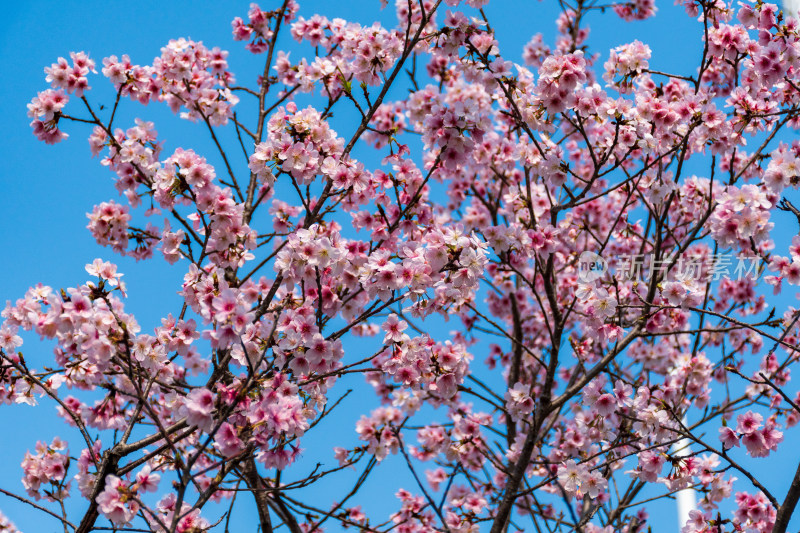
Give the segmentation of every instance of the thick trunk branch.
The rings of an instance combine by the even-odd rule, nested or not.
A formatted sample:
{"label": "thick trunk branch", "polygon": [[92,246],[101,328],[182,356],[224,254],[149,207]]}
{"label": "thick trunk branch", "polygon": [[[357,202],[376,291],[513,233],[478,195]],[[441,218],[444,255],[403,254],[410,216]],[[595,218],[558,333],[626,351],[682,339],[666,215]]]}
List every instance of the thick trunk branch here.
{"label": "thick trunk branch", "polygon": [[259,517],[260,528],[262,533],[272,533],[273,530],[270,518],[268,495],[256,468],[255,461],[251,455],[245,462],[243,469],[244,478],[254,497]]}
{"label": "thick trunk branch", "polygon": [[788,527],[792,515],[800,498],[800,464],[798,466],[791,485],[783,503],[777,511],[776,521],[773,529],[773,533],[785,533]]}
{"label": "thick trunk branch", "polygon": [[105,487],[105,479],[108,475],[116,473],[117,466],[121,455],[117,449],[113,448],[106,451],[103,457],[90,498],[90,505],[87,511],[75,532],[76,533],[89,533],[94,527],[95,523],[99,516],[98,507],[96,499]]}

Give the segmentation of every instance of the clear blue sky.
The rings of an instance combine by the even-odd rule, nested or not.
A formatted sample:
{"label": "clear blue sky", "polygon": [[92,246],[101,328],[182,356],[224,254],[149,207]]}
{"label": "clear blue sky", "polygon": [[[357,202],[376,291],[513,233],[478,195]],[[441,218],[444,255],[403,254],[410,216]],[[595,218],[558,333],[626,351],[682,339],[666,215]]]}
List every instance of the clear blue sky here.
{"label": "clear blue sky", "polygon": [[[89,0],[80,2],[6,2],[0,29],[0,70],[5,74],[0,93],[4,111],[0,117],[5,142],[0,142],[2,209],[0,216],[0,250],[4,251],[0,280],[0,303],[21,296],[27,288],[39,282],[58,288],[73,286],[88,279],[83,266],[97,256],[118,263],[128,285],[127,309],[135,314],[145,330],[152,329],[163,315],[179,311],[178,291],[185,263],[169,267],[159,259],[136,264],[96,245],[86,229],[86,213],[97,203],[117,197],[109,171],[90,156],[86,140],[89,130],[73,123],[66,126],[70,139],[50,148],[32,136],[25,106],[37,92],[47,88],[42,68],[72,51],[84,50],[99,63],[105,56],[128,54],[134,63],[149,64],[169,38],[187,37],[232,51],[228,59],[239,83],[253,85],[262,63],[231,38],[230,21],[235,16],[246,17],[249,2],[116,2]],[[657,18],[626,25],[610,14],[590,16],[592,51],[601,53],[601,66],[610,48],[639,38],[653,48],[652,69],[686,71],[700,53],[700,26],[692,23],[671,1],[661,1]],[[21,491],[19,463],[26,449],[33,449],[36,440],[50,440],[61,424],[50,407],[4,406],[0,408],[0,488]],[[539,30],[552,45],[557,1],[496,0],[486,9],[506,58],[521,63],[522,46]],[[164,105],[151,104],[146,108],[126,101],[116,124],[128,127],[136,116],[155,121],[160,139],[166,140],[165,153],[169,154],[178,146],[191,147],[218,163],[204,132],[172,115]],[[364,411],[362,402],[370,402],[368,393],[358,392],[343,406],[344,414],[324,430],[332,439],[319,443],[305,438],[306,465],[319,460],[331,464],[330,440],[340,439],[342,444],[355,444],[354,421]],[[301,1],[301,14],[307,16],[317,12],[369,24],[378,18],[394,26],[393,5],[381,12],[379,0]],[[2,496],[0,507],[25,533],[57,531],[55,521],[40,522],[36,513]],[[367,488],[369,497],[358,503],[385,516],[397,508],[393,494],[397,487],[378,484],[380,473]],[[655,531],[676,531],[673,507],[667,502],[650,507]],[[106,79],[96,74],[89,83],[98,90],[88,93],[93,103],[113,104],[113,94]],[[26,336],[25,355],[39,365],[50,358],[51,347]],[[408,489],[414,484],[398,461],[380,466],[395,479],[406,479]],[[339,114],[333,127],[346,138],[354,128],[351,115]],[[281,39],[283,50],[297,49],[286,32]],[[240,522],[243,531],[254,531],[254,513],[251,521]],[[366,388],[360,378],[353,378],[346,387]],[[775,487],[789,486],[776,471]],[[783,449],[787,460],[797,457]],[[740,490],[752,490],[745,484],[739,484]],[[369,161],[369,154],[355,154]],[[76,440],[72,452],[80,452]],[[272,7],[264,0],[261,7]]]}

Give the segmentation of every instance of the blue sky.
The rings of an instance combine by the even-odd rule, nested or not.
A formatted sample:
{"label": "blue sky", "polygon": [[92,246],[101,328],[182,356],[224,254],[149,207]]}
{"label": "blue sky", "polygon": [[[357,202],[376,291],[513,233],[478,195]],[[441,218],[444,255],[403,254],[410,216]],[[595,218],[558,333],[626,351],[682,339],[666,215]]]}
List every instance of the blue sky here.
{"label": "blue sky", "polygon": [[[90,157],[86,140],[90,130],[71,123],[65,127],[71,138],[55,146],[46,146],[31,135],[26,105],[46,85],[42,68],[72,51],[84,50],[99,63],[105,56],[128,54],[134,63],[149,64],[169,38],[187,37],[231,51],[229,62],[240,84],[253,85],[262,63],[231,38],[230,21],[235,16],[245,17],[249,2],[193,2],[185,1],[124,3],[92,0],[80,2],[7,2],[0,28],[0,64],[6,80],[0,87],[0,100],[5,104],[0,123],[6,141],[0,143],[2,208],[0,212],[0,249],[4,254],[0,278],[0,303],[20,296],[38,281],[57,288],[74,286],[88,279],[83,266],[97,256],[118,263],[130,290],[125,307],[136,315],[144,330],[151,330],[161,317],[181,309],[177,294],[185,264],[169,266],[159,259],[137,263],[114,256],[110,250],[97,246],[86,229],[86,213],[97,203],[118,197],[107,169]],[[701,27],[687,18],[680,7],[661,1],[657,18],[625,25],[613,15],[589,15],[591,51],[601,53],[600,66],[611,48],[640,38],[653,48],[652,69],[685,72],[699,59]],[[0,488],[19,491],[20,462],[26,449],[32,449],[37,439],[50,441],[60,423],[49,407],[33,410],[26,406],[0,407]],[[501,51],[506,58],[521,63],[522,46],[539,30],[550,45],[555,37],[556,1],[496,0],[485,9],[499,37]],[[125,101],[116,124],[128,127],[136,116],[155,121],[167,155],[178,146],[190,147],[218,163],[209,140],[202,130],[176,117],[163,105],[151,104],[146,108]],[[360,377],[344,382],[339,390],[356,389],[342,407],[342,417],[324,427],[330,441],[304,440],[306,466],[323,460],[331,464],[330,439],[355,444],[353,424],[370,397]],[[394,26],[393,5],[381,12],[379,0],[326,2],[301,0],[301,14],[307,17],[316,12],[368,24],[377,19]],[[0,508],[26,532],[56,531],[56,522],[44,522],[22,505],[0,497]],[[359,503],[383,516],[396,509],[395,486],[380,484],[379,475],[365,488],[370,497]],[[671,502],[650,506],[655,531],[676,531]],[[99,75],[90,78],[92,103],[112,105],[114,94],[106,79]],[[36,361],[47,361],[51,347],[26,336],[25,356]],[[339,112],[332,123],[341,136],[349,137],[355,127],[352,115]],[[395,480],[405,480],[409,489],[414,484],[404,467],[396,462],[380,466]],[[285,31],[281,40],[283,49],[293,50],[293,60],[302,54]],[[781,496],[789,481],[777,471],[771,482]],[[320,497],[337,486],[333,483],[318,488]],[[355,155],[369,162],[375,157],[358,149]],[[239,525],[252,531],[252,523],[244,519]],[[784,447],[783,456],[792,458]]]}

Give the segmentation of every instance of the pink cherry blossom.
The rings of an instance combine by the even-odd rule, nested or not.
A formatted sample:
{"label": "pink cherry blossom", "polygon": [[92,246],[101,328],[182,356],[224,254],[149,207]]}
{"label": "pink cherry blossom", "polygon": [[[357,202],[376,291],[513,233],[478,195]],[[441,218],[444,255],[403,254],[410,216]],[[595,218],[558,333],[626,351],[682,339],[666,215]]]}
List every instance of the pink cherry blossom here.
{"label": "pink cherry blossom", "polygon": [[[800,23],[768,3],[729,5],[683,1],[658,8],[687,18],[698,36],[675,62],[628,32],[626,23],[661,15],[652,0],[617,3],[605,11],[587,3],[559,6],[554,32],[522,35],[523,50],[507,50],[507,28],[497,16],[526,17],[522,4],[514,10],[482,0],[396,0],[381,17],[365,4],[362,22],[307,11],[292,0],[242,6],[231,24],[232,52],[179,35],[154,49],[155,60],[137,65],[123,50],[96,63],[85,52],[56,53],[27,109],[34,135],[48,145],[83,134],[118,195],[87,210],[89,234],[104,250],[127,258],[119,265],[105,258],[89,259],[83,279],[65,287],[36,285],[7,302],[0,314],[0,403],[20,410],[52,405],[58,417],[38,430],[65,434],[24,453],[19,492],[65,529],[122,528],[191,533],[222,527],[218,507],[232,523],[268,531],[282,525],[294,533],[349,528],[415,533],[579,529],[590,533],[657,529],[651,510],[679,490],[693,490],[699,502],[681,531],[787,531],[796,494],[770,477],[800,418],[793,379],[800,328],[788,289],[800,284],[800,213],[791,196],[800,183],[800,142],[791,138],[800,125]],[[185,124],[180,133],[136,116],[138,105],[165,105]],[[602,24],[620,38],[610,50],[599,47],[589,24]],[[137,295],[155,274],[171,294]],[[393,508],[383,515],[369,502],[389,495]],[[38,335],[48,349],[29,352]],[[15,528],[0,514],[0,528]]]}

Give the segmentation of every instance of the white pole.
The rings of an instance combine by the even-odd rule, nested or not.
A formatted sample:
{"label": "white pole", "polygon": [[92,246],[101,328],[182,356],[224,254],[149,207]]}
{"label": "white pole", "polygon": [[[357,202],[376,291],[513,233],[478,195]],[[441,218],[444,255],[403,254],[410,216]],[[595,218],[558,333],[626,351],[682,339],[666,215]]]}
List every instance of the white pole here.
{"label": "white pole", "polygon": [[[677,508],[677,515],[679,528],[683,528],[689,519],[690,512],[697,509],[696,494],[694,488],[687,488],[676,492]],[[684,438],[673,445],[673,453],[680,457],[686,456],[691,454],[690,443],[689,439]],[[685,416],[681,423],[686,427],[687,424]]]}
{"label": "white pole", "polygon": [[784,16],[791,16],[795,18],[799,17],[798,16],[798,12],[800,9],[800,1],[796,0],[783,0]]}

